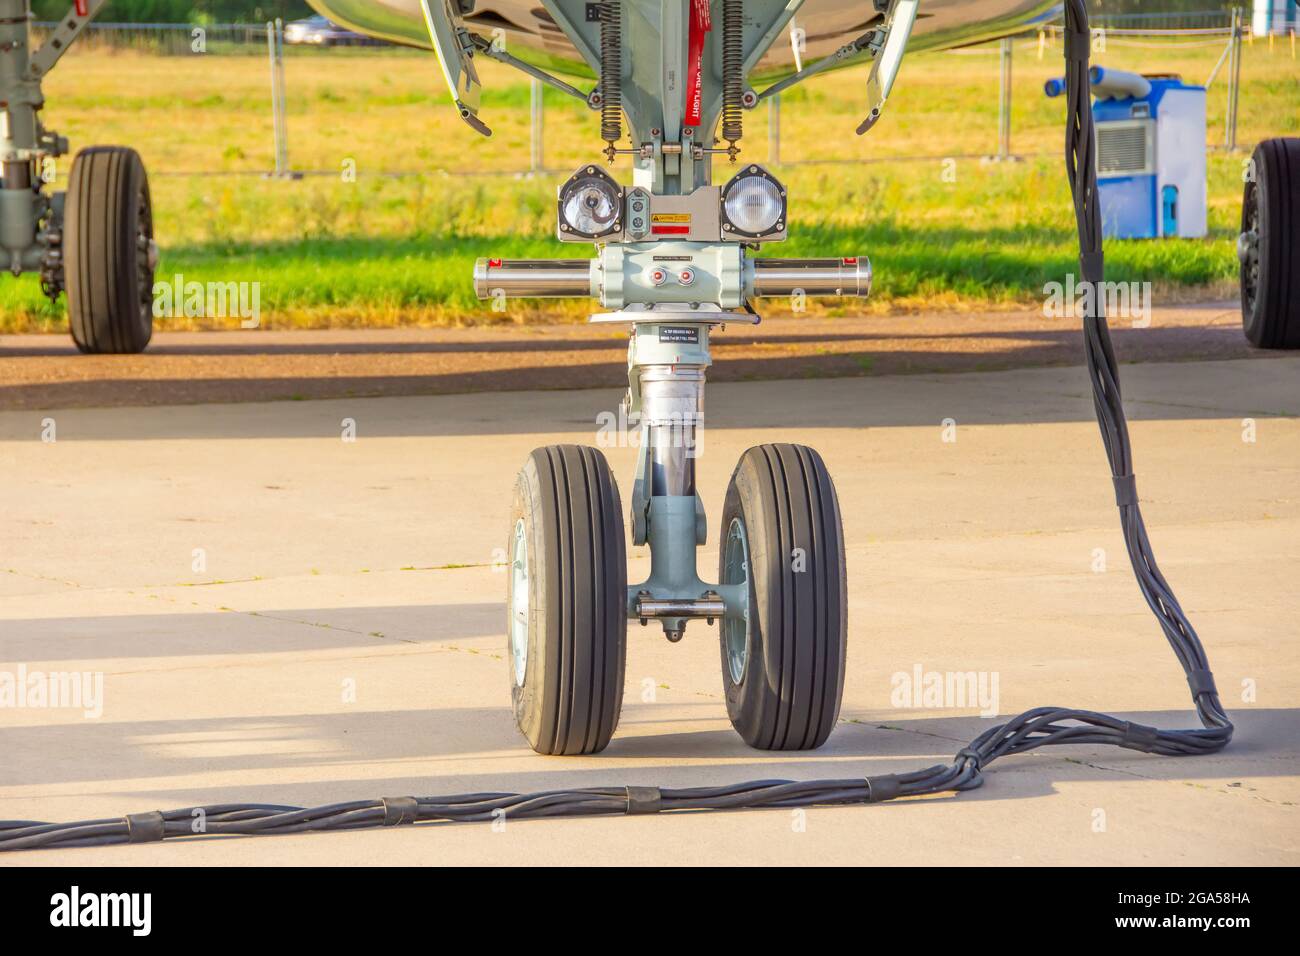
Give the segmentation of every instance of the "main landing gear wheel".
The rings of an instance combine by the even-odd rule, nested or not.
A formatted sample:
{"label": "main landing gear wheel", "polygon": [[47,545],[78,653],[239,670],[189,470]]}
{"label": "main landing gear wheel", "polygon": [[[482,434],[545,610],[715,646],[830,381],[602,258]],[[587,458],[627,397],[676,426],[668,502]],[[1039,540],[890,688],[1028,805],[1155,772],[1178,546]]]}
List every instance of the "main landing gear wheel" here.
{"label": "main landing gear wheel", "polygon": [[618,722],[623,695],[627,617],[626,559],[622,509],[617,487],[603,453],[590,447],[559,445],[534,449],[516,480],[508,555],[511,563],[507,623],[513,707],[518,727],[535,751],[545,754],[590,754],[606,748]]}
{"label": "main landing gear wheel", "polygon": [[833,483],[819,454],[809,447],[787,444],[769,444],[749,448],[742,456],[731,479],[723,508],[720,560],[720,584],[748,583],[748,618],[724,617],[721,628],[721,656],[728,715],[737,732],[753,747],[768,750],[813,749],[823,744],[836,724],[841,702],[847,640],[845,559],[841,515]]}
{"label": "main landing gear wheel", "polygon": [[1263,140],[1252,155],[1251,174],[1244,188],[1241,233],[1238,240],[1243,323],[1246,338],[1257,347],[1275,349],[1300,349],[1300,138]]}
{"label": "main landing gear wheel", "polygon": [[150,194],[146,173],[139,155],[131,148],[103,146],[80,150],[72,164],[64,209],[64,274],[70,330],[77,348],[88,353],[139,353],[146,347],[152,335],[152,295],[157,253],[154,245]]}

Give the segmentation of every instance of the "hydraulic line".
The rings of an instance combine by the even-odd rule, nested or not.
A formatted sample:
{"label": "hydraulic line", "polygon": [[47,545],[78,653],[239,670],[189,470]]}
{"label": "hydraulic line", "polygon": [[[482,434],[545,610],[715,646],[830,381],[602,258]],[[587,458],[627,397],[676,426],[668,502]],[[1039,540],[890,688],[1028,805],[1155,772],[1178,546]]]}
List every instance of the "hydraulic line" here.
{"label": "hydraulic line", "polygon": [[[1186,674],[1201,728],[1165,730],[1094,712],[1058,707],[1032,709],[984,732],[947,763],[904,773],[811,781],[763,780],[703,788],[602,787],[521,794],[498,792],[429,797],[392,797],[311,808],[256,804],[228,804],[61,824],[0,820],[0,850],[147,842],[196,834],[272,834],[406,824],[422,821],[485,821],[493,819],[652,813],[662,811],[858,804],[979,787],[986,767],[1000,758],[1059,743],[1106,744],[1166,756],[1209,754],[1222,750],[1232,738],[1233,726],[1221,706],[1203,646],[1155,561],[1137,501],[1129,436],[1120,396],[1117,367],[1099,294],[1093,296],[1084,323],[1085,356],[1102,440],[1111,469],[1126,547],[1140,588]],[[1100,284],[1103,274],[1093,123],[1087,74],[1090,38],[1084,0],[1065,0],[1068,113],[1066,139],[1067,172],[1074,200],[1080,244],[1080,267],[1084,282]]]}
{"label": "hydraulic line", "polygon": [[736,144],[743,136],[743,92],[744,82],[743,41],[743,0],[722,0],[722,57],[723,91],[721,114],[722,138],[727,141],[730,160],[735,163],[738,152]]}
{"label": "hydraulic line", "polygon": [[615,145],[622,137],[621,123],[622,105],[621,89],[622,77],[622,14],[620,0],[603,0],[597,5],[600,27],[600,73],[598,85],[601,99],[601,137],[608,144],[605,153],[611,165],[615,158]]}

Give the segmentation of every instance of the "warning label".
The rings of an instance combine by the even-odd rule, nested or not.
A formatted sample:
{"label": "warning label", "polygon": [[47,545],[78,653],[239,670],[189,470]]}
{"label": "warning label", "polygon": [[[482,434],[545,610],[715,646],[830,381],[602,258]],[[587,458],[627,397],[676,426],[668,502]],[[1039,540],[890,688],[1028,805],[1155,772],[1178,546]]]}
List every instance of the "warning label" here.
{"label": "warning label", "polygon": [[695,326],[659,326],[659,343],[694,344],[699,344],[699,328]]}
{"label": "warning label", "polygon": [[652,224],[689,224],[691,221],[691,214],[687,213],[654,213],[651,217]]}

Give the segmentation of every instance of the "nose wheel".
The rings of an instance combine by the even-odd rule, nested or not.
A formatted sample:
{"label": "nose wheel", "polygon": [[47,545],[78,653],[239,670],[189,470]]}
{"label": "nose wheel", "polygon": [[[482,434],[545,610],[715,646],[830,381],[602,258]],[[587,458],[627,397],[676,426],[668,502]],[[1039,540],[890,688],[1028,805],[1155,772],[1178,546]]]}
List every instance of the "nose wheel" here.
{"label": "nose wheel", "polygon": [[746,584],[749,594],[747,615],[724,618],[720,637],[722,668],[728,715],[737,732],[754,748],[769,750],[813,749],[822,745],[835,725],[841,704],[847,639],[845,555],[841,516],[834,486],[819,453],[809,447],[787,444],[764,444],[745,451],[731,479],[723,509],[719,575],[721,585]]}
{"label": "nose wheel", "polygon": [[[721,660],[728,717],[747,744],[762,750],[800,750],[821,747],[836,725],[842,697],[847,639],[845,555],[841,516],[835,488],[820,455],[810,447],[771,443],[746,450],[733,474],[723,507],[718,591],[730,596],[719,603]],[[510,562],[507,608],[508,662],[516,724],[535,751],[545,754],[591,754],[606,748],[619,720],[625,671],[628,600],[624,530],[618,489],[603,453],[588,447],[557,445],[534,450],[517,477],[507,552]]]}
{"label": "nose wheel", "polygon": [[1238,240],[1243,326],[1247,339],[1256,347],[1274,349],[1300,349],[1300,138],[1279,138],[1262,141],[1254,152],[1243,196],[1242,227]]}
{"label": "nose wheel", "polygon": [[63,274],[67,293],[70,332],[78,349],[86,353],[140,353],[151,339],[154,272],[157,262],[157,248],[154,243],[150,193],[145,167],[136,151],[124,147],[102,146],[81,150],[72,163],[64,211]]}
{"label": "nose wheel", "polygon": [[604,455],[594,448],[558,444],[534,450],[519,473],[515,489],[507,551],[510,561],[507,632],[513,708],[517,725],[534,750],[543,754],[590,754],[605,749],[616,727],[621,707],[625,666],[626,628],[626,561],[622,510],[617,487]]}

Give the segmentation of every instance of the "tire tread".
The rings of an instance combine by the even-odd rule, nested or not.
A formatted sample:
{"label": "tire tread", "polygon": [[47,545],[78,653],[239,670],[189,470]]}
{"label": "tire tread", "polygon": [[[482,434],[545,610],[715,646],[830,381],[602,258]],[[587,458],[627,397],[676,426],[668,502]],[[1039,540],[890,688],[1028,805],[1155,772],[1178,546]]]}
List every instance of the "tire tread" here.
{"label": "tire tread", "polygon": [[152,320],[141,321],[140,299],[148,290],[140,289],[136,272],[138,212],[137,197],[143,191],[146,210],[149,205],[148,179],[138,153],[126,147],[98,146],[79,151],[72,165],[65,202],[64,225],[64,283],[66,288],[69,329],[79,350],[89,353],[133,353],[143,351],[151,338]]}
{"label": "tire tread", "polygon": [[[836,493],[821,457],[810,447],[786,444],[769,444],[750,448],[741,458],[729,489],[723,516],[724,536],[732,518],[740,514],[750,537],[751,570],[765,574],[766,586],[750,593],[759,606],[750,609],[762,629],[759,653],[751,646],[749,669],[761,665],[763,674],[748,672],[742,684],[756,680],[748,689],[730,683],[725,638],[721,641],[724,683],[728,691],[728,712],[734,726],[753,747],[772,750],[812,749],[824,743],[836,723],[842,694],[845,655],[843,539]],[[805,570],[794,571],[794,548],[804,549]],[[753,536],[760,533],[766,536],[757,544]]]}
{"label": "tire tread", "polygon": [[[552,445],[534,451],[530,460],[536,471],[542,520],[541,539],[546,549],[544,640],[538,650],[546,655],[547,686],[540,689],[540,718],[535,740],[527,729],[517,705],[516,717],[537,752],[549,754],[581,754],[602,751],[617,728],[624,676],[626,628],[626,574],[624,532],[617,488],[604,456],[596,449],[572,445]],[[527,465],[520,480],[527,481]]]}

